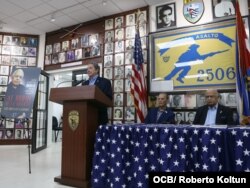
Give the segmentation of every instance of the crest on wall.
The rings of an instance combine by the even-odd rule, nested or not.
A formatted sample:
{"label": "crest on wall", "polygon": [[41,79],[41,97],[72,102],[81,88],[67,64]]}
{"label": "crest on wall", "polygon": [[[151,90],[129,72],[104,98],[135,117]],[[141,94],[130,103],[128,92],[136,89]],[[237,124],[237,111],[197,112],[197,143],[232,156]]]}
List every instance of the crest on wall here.
{"label": "crest on wall", "polygon": [[204,4],[203,0],[183,0],[183,14],[185,18],[188,22],[193,23],[193,24],[199,21],[201,18],[204,12]]}
{"label": "crest on wall", "polygon": [[68,117],[68,122],[70,127],[72,131],[75,131],[77,128],[79,124],[79,112],[75,110],[73,110],[69,112]]}

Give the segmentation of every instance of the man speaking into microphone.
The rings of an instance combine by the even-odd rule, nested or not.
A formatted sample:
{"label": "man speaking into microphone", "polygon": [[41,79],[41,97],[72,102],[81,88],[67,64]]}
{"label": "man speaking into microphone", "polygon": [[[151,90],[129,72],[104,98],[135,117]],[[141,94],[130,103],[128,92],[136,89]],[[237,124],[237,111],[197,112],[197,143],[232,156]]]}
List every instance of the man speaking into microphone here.
{"label": "man speaking into microphone", "polygon": [[[82,85],[96,85],[106,96],[112,100],[112,89],[110,80],[107,79],[99,76],[100,68],[98,64],[94,62],[90,63],[89,62],[87,69],[87,73],[89,77],[89,79],[85,81],[81,81],[79,84],[79,81],[76,85],[80,84],[82,82]],[[98,113],[99,117],[98,121],[99,125],[103,125],[108,123],[108,117],[107,108],[105,107],[100,107]]]}

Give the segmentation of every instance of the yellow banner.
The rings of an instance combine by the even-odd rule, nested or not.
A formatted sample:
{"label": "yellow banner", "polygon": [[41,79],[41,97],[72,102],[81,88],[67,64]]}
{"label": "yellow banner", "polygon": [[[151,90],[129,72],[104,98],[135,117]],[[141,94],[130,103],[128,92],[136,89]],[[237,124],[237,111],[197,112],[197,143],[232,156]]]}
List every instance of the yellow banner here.
{"label": "yellow banner", "polygon": [[236,33],[235,24],[231,24],[224,26],[207,27],[201,30],[194,30],[183,32],[178,32],[178,30],[168,35],[155,37],[154,42],[155,53],[154,56],[154,65],[152,68],[155,74],[152,79],[155,78],[161,78],[165,80],[173,80],[175,89],[182,88],[186,88],[218,86],[232,87],[235,83],[235,47],[236,49],[235,37]]}

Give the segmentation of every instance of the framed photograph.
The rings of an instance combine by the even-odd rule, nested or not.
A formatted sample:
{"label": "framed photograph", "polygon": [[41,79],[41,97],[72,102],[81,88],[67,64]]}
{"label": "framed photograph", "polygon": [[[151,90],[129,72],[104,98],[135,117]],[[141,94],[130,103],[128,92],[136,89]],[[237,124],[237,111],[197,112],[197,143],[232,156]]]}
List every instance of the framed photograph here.
{"label": "framed photograph", "polygon": [[131,79],[125,79],[125,90],[126,92],[130,92],[131,90]]}
{"label": "framed photograph", "polygon": [[4,35],[3,42],[3,44],[11,45],[12,43],[12,36],[8,36]]}
{"label": "framed photograph", "polygon": [[175,123],[176,125],[185,124],[185,112],[181,112],[177,111],[179,112],[174,112],[175,114]]}
{"label": "framed photograph", "polygon": [[115,93],[114,96],[114,106],[123,106],[123,93]]}
{"label": "framed photograph", "polygon": [[196,95],[194,94],[185,94],[184,97],[184,106],[187,108],[195,108],[196,106]]}
{"label": "framed photograph", "polygon": [[185,112],[185,118],[186,124],[188,124],[192,125],[195,117],[196,113],[195,111],[191,111],[189,112]]}
{"label": "framed photograph", "polygon": [[0,76],[0,85],[7,85],[8,83],[8,76]]}
{"label": "framed photograph", "polygon": [[66,51],[69,50],[69,41],[63,41],[62,44],[62,51]]}
{"label": "framed photograph", "polygon": [[58,62],[60,63],[64,63],[66,60],[66,53],[64,52],[62,52],[58,54]]}
{"label": "framed photograph", "polygon": [[11,59],[11,65],[14,66],[18,66],[20,61],[20,58],[18,57],[12,56]]}
{"label": "framed photograph", "polygon": [[21,55],[26,56],[28,56],[28,47],[22,47],[21,50]]}
{"label": "framed photograph", "polygon": [[114,70],[114,77],[115,79],[119,79],[124,78],[124,67],[122,66],[117,66],[119,67],[115,67]]}
{"label": "framed photograph", "polygon": [[147,34],[147,25],[145,24],[141,25],[139,25],[139,29],[140,37],[146,36]]}
{"label": "framed photograph", "polygon": [[112,30],[108,31],[106,31],[105,34],[105,43],[112,42],[114,41],[114,31]]}
{"label": "framed photograph", "polygon": [[123,119],[123,108],[121,107],[114,107],[113,114],[114,112],[113,117],[115,119]]}
{"label": "framed photograph", "polygon": [[6,128],[14,128],[14,119],[6,119]]}
{"label": "framed photograph", "polygon": [[12,39],[12,45],[20,45],[20,37],[18,36],[13,36]]}
{"label": "framed photograph", "polygon": [[47,65],[50,65],[51,63],[51,55],[46,55],[45,58],[44,62],[46,66]]}
{"label": "framed photograph", "polygon": [[85,34],[81,36],[81,47],[87,47],[89,44],[88,45],[89,41],[88,43],[89,36],[86,34]]}
{"label": "framed photograph", "polygon": [[126,50],[133,50],[134,48],[134,43],[135,43],[134,39],[128,39],[130,40],[126,40]]}
{"label": "framed photograph", "polygon": [[135,26],[128,26],[130,27],[126,27],[126,39],[135,38]]}
{"label": "framed photograph", "polygon": [[59,59],[58,54],[53,54],[52,57],[53,57],[52,60],[52,64],[56,64],[59,63]]}
{"label": "framed photograph", "polygon": [[77,38],[73,39],[71,41],[71,49],[75,49],[79,47],[79,39]]}
{"label": "framed photograph", "polygon": [[2,46],[2,54],[6,55],[10,55],[11,53],[11,46]]}
{"label": "framed photograph", "polygon": [[123,92],[123,79],[118,79],[120,80],[114,80],[114,91],[117,92]]}
{"label": "framed photograph", "polygon": [[139,25],[142,25],[147,23],[147,14],[145,10],[144,11],[140,11],[139,15],[137,15],[137,20],[139,21]]}
{"label": "framed photograph", "polygon": [[77,60],[82,59],[82,49],[79,49],[75,50],[75,59]]}
{"label": "framed photograph", "polygon": [[108,79],[112,79],[113,76],[112,75],[113,73],[112,68],[104,68],[104,77]]}
{"label": "framed photograph", "polygon": [[28,44],[28,38],[26,37],[20,37],[20,44],[23,46],[27,46]]}
{"label": "framed photograph", "polygon": [[65,60],[70,61],[74,61],[75,59],[75,55],[74,51],[67,51],[67,59]]}
{"label": "framed photograph", "polygon": [[57,53],[61,51],[61,44],[59,43],[54,43],[53,46],[53,53]]}
{"label": "framed photograph", "polygon": [[118,40],[120,41],[116,41],[115,44],[115,50],[116,54],[118,52],[123,52],[124,50],[124,41],[122,40]]}
{"label": "framed photograph", "polygon": [[135,14],[128,14],[130,15],[126,15],[126,26],[136,25],[135,24]]}
{"label": "framed photograph", "polygon": [[15,139],[23,139],[23,129],[16,129],[15,132]]}
{"label": "framed photograph", "polygon": [[88,58],[91,57],[91,47],[88,47],[83,49],[84,57],[84,58]]}
{"label": "framed photograph", "polygon": [[176,26],[176,16],[175,3],[171,3],[162,5],[156,7],[156,29],[164,29]]}
{"label": "framed photograph", "polygon": [[0,70],[0,74],[3,75],[9,75],[9,66],[7,66],[1,65]]}
{"label": "framed photograph", "polygon": [[32,47],[37,47],[38,45],[38,39],[37,38],[29,37],[28,40],[28,45]]}
{"label": "framed photograph", "polygon": [[[154,78],[160,78],[166,81],[173,83],[173,90],[181,90],[185,91],[189,90],[198,89],[203,90],[212,87],[220,89],[235,89],[235,64],[235,53],[236,47],[235,43],[236,39],[235,32],[235,20],[225,20],[227,21],[211,23],[204,25],[165,31],[166,32],[158,32],[150,35],[150,41],[152,45],[150,45],[150,69],[149,79],[151,83]],[[174,45],[178,43],[178,47]],[[232,74],[227,74],[228,71]]]}
{"label": "framed photograph", "polygon": [[135,116],[135,108],[133,107],[128,106],[130,107],[125,107],[125,119],[128,120],[134,120]]}
{"label": "framed photograph", "polygon": [[113,43],[105,43],[105,54],[109,54],[113,53]]}
{"label": "framed photograph", "polygon": [[4,65],[11,65],[11,63],[10,56],[4,55],[2,57],[2,62],[0,62]]}
{"label": "framed photograph", "polygon": [[14,138],[14,134],[12,133],[14,133],[14,129],[6,129],[5,132],[5,139],[13,139]]}
{"label": "framed photograph", "polygon": [[104,58],[104,67],[109,67],[113,65],[113,55],[105,55]]}
{"label": "framed photograph", "polygon": [[52,54],[52,45],[46,45],[45,52],[46,55],[51,54]]}
{"label": "framed photograph", "polygon": [[[22,48],[18,46],[12,46],[11,49],[11,55],[22,55]],[[25,48],[25,47],[24,46],[24,48]],[[27,53],[26,54],[27,56]]]}
{"label": "framed photograph", "polygon": [[0,95],[3,96],[6,94],[7,86],[1,86],[0,89]]}
{"label": "framed photograph", "polygon": [[235,107],[237,106],[237,100],[236,102],[237,97],[236,99],[236,93],[225,93],[225,104],[226,106]]}
{"label": "framed photograph", "polygon": [[[36,58],[34,57],[28,57],[28,66],[36,66]],[[50,56],[51,56],[51,55],[50,54]]]}
{"label": "framed photograph", "polygon": [[96,56],[100,56],[100,45],[98,44],[94,45],[93,45],[91,49],[91,54],[93,57]]}
{"label": "framed photograph", "polygon": [[19,57],[19,66],[27,66],[28,64],[28,57]]}
{"label": "framed photograph", "polygon": [[99,34],[91,34],[93,35],[89,35],[89,44],[90,46],[99,45]]}
{"label": "framed photograph", "polygon": [[236,8],[235,10],[236,4],[236,0],[212,0],[212,6],[213,14],[213,18],[218,19],[216,18],[221,18],[225,19],[226,18],[230,18],[234,16],[235,16],[236,12]]}
{"label": "framed photograph", "polygon": [[196,101],[197,107],[202,107],[200,106],[206,105],[206,101],[205,94],[197,94],[196,97]]}
{"label": "framed photograph", "polygon": [[125,56],[125,64],[133,64],[134,62],[133,51],[126,51]]}
{"label": "framed photograph", "polygon": [[171,107],[176,107],[177,108],[184,107],[184,95],[171,95],[170,98],[171,103]]}
{"label": "framed photograph", "polygon": [[124,65],[124,53],[119,53],[115,54],[115,66],[119,66]]}
{"label": "framed photograph", "polygon": [[124,29],[122,28],[118,28],[120,29],[116,29],[115,32],[115,39],[116,41],[121,40],[125,39],[124,38]]}
{"label": "framed photograph", "polygon": [[105,30],[108,30],[113,29],[113,19],[109,19],[105,20]]}
{"label": "framed photograph", "polygon": [[3,42],[3,39],[1,34],[0,36],[0,44],[4,43]]}
{"label": "framed photograph", "polygon": [[130,79],[132,75],[132,65],[127,65],[129,66],[125,66],[125,78]]}
{"label": "framed photograph", "polygon": [[24,128],[24,126],[23,122],[19,119],[15,119],[14,124],[16,129],[17,127],[17,129],[20,128]]}
{"label": "framed photograph", "polygon": [[132,96],[130,92],[128,92],[127,95],[126,100],[127,98],[126,102],[126,106],[134,106],[134,104]]}
{"label": "framed photograph", "polygon": [[5,134],[4,130],[0,130],[0,139],[3,139],[5,135]]}
{"label": "framed photograph", "polygon": [[124,24],[124,20],[123,16],[119,16],[121,17],[116,17],[115,20],[115,28],[122,28]]}

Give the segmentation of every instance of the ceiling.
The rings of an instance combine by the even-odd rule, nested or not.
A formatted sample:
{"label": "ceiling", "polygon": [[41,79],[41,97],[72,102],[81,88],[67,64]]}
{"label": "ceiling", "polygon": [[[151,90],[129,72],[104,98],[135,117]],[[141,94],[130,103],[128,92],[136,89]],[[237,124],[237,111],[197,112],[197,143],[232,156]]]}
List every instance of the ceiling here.
{"label": "ceiling", "polygon": [[[153,5],[163,3],[169,0],[0,0],[0,32],[7,32],[29,34],[37,34],[37,35],[56,30],[69,26],[95,19],[142,7],[149,5]],[[52,14],[56,20],[53,23],[51,20]]]}

